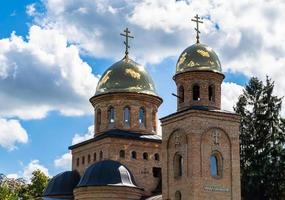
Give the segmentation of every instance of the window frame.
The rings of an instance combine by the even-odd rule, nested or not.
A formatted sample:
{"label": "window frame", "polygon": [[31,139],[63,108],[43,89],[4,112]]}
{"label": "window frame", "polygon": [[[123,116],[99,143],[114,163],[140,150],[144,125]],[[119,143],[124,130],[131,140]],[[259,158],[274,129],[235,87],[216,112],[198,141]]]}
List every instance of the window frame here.
{"label": "window frame", "polygon": [[[200,94],[201,96],[200,91],[200,85],[196,83],[197,84],[193,84],[192,89],[192,100],[195,101],[200,101],[201,99],[201,98]],[[197,96],[197,98],[195,97]],[[197,95],[196,94],[197,92]]]}

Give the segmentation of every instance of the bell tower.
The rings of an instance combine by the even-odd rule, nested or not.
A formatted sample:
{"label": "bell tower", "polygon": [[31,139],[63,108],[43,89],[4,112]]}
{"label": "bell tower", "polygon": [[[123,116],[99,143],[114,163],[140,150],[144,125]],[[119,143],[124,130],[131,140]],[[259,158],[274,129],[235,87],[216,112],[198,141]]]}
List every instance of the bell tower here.
{"label": "bell tower", "polygon": [[177,112],[174,113],[161,119],[162,131],[162,154],[163,158],[162,165],[163,183],[162,187],[163,195],[163,199],[176,200],[196,199],[200,200],[209,199],[225,199],[240,200],[240,167],[239,144],[239,116],[234,113],[221,110],[221,85],[224,78],[222,71],[221,64],[217,55],[209,46],[200,43],[199,30],[199,24],[203,22],[197,14],[192,21],[196,22],[196,43],[185,49],[180,56],[177,62],[176,68],[176,72],[173,78],[177,86]]}

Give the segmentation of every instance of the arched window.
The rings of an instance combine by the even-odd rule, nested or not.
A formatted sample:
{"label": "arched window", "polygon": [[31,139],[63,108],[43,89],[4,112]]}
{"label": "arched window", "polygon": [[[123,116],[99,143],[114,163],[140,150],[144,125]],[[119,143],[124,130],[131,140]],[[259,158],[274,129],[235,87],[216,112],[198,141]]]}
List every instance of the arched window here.
{"label": "arched window", "polygon": [[208,93],[209,101],[214,101],[215,99],[214,86],[212,85],[211,84],[208,88]]}
{"label": "arched window", "polygon": [[180,178],[182,176],[183,172],[183,159],[182,155],[181,155],[178,153],[176,153],[174,157],[174,178]]}
{"label": "arched window", "polygon": [[96,130],[99,131],[100,130],[101,122],[101,110],[99,109],[97,109],[96,114]]}
{"label": "arched window", "polygon": [[130,109],[127,105],[124,109],[124,125],[129,127],[130,125]]}
{"label": "arched window", "polygon": [[181,192],[180,191],[176,191],[175,194],[175,200],[181,200],[182,198]]}
{"label": "arched window", "polygon": [[180,86],[178,90],[178,94],[179,98],[177,99],[179,99],[179,103],[183,103],[184,101],[184,87],[182,86]]}
{"label": "arched window", "polygon": [[158,153],[155,153],[154,156],[155,160],[158,161],[160,160],[160,157]]}
{"label": "arched window", "polygon": [[115,111],[114,107],[110,106],[108,109],[108,119],[109,125],[112,124],[114,124],[115,120]]}
{"label": "arched window", "polygon": [[131,154],[131,158],[133,159],[137,159],[137,153],[134,151],[132,151]]}
{"label": "arched window", "polygon": [[143,154],[143,158],[144,160],[148,160],[148,153],[144,152]]}
{"label": "arched window", "polygon": [[80,160],[81,159],[77,158],[76,163],[77,166],[79,166]]}
{"label": "arched window", "polygon": [[91,157],[89,153],[88,156],[88,160],[87,158],[89,164],[91,161]]}
{"label": "arched window", "polygon": [[85,157],[83,155],[82,159],[82,163],[84,166],[85,162]]}
{"label": "arched window", "polygon": [[103,158],[103,153],[104,152],[100,151],[100,160],[104,159]]}
{"label": "arched window", "polygon": [[157,123],[156,119],[157,121],[156,116],[156,111],[155,109],[152,113],[153,123],[153,131],[156,131],[157,127],[156,128],[157,124],[155,123]]}
{"label": "arched window", "polygon": [[200,99],[200,89],[199,85],[194,85],[193,88],[193,100],[195,101],[199,101]]}
{"label": "arched window", "polygon": [[141,126],[145,127],[146,125],[145,109],[142,107],[139,109],[139,122],[140,126]]}
{"label": "arched window", "polygon": [[120,158],[125,158],[125,151],[124,150],[120,150],[119,154]]}
{"label": "arched window", "polygon": [[222,173],[222,157],[220,153],[216,152],[214,153],[210,156],[210,166],[211,176],[216,177],[221,177]]}
{"label": "arched window", "polygon": [[97,160],[97,156],[96,151],[93,155],[93,161],[95,162]]}

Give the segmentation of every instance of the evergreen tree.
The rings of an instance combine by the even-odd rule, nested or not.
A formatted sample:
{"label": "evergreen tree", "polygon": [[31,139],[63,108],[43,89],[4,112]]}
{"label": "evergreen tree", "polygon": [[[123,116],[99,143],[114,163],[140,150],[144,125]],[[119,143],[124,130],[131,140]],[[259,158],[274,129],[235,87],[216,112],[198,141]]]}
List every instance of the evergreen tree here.
{"label": "evergreen tree", "polygon": [[282,99],[273,94],[274,87],[274,83],[267,77],[265,85],[264,83],[256,78],[251,78],[243,93],[240,97],[236,105],[235,110],[241,117],[240,138],[241,172],[241,181],[242,197],[245,199],[253,199],[278,200],[284,199],[285,183],[285,120],[281,119],[280,115]]}

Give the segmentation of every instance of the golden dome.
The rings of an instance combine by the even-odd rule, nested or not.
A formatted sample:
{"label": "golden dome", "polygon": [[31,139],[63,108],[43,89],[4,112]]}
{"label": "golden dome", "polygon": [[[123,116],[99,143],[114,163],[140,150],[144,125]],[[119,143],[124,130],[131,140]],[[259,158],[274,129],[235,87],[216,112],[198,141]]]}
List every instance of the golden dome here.
{"label": "golden dome", "polygon": [[102,76],[99,81],[97,86],[95,95],[106,94],[104,93],[121,92],[131,92],[148,94],[157,96],[153,80],[143,66],[135,62],[129,58],[124,58],[117,62],[107,69]]}
{"label": "golden dome", "polygon": [[188,71],[211,71],[215,72],[222,73],[221,65],[218,57],[216,53],[209,47],[203,44],[197,43],[196,43],[183,51],[178,60],[176,67],[176,74],[177,74]]}

